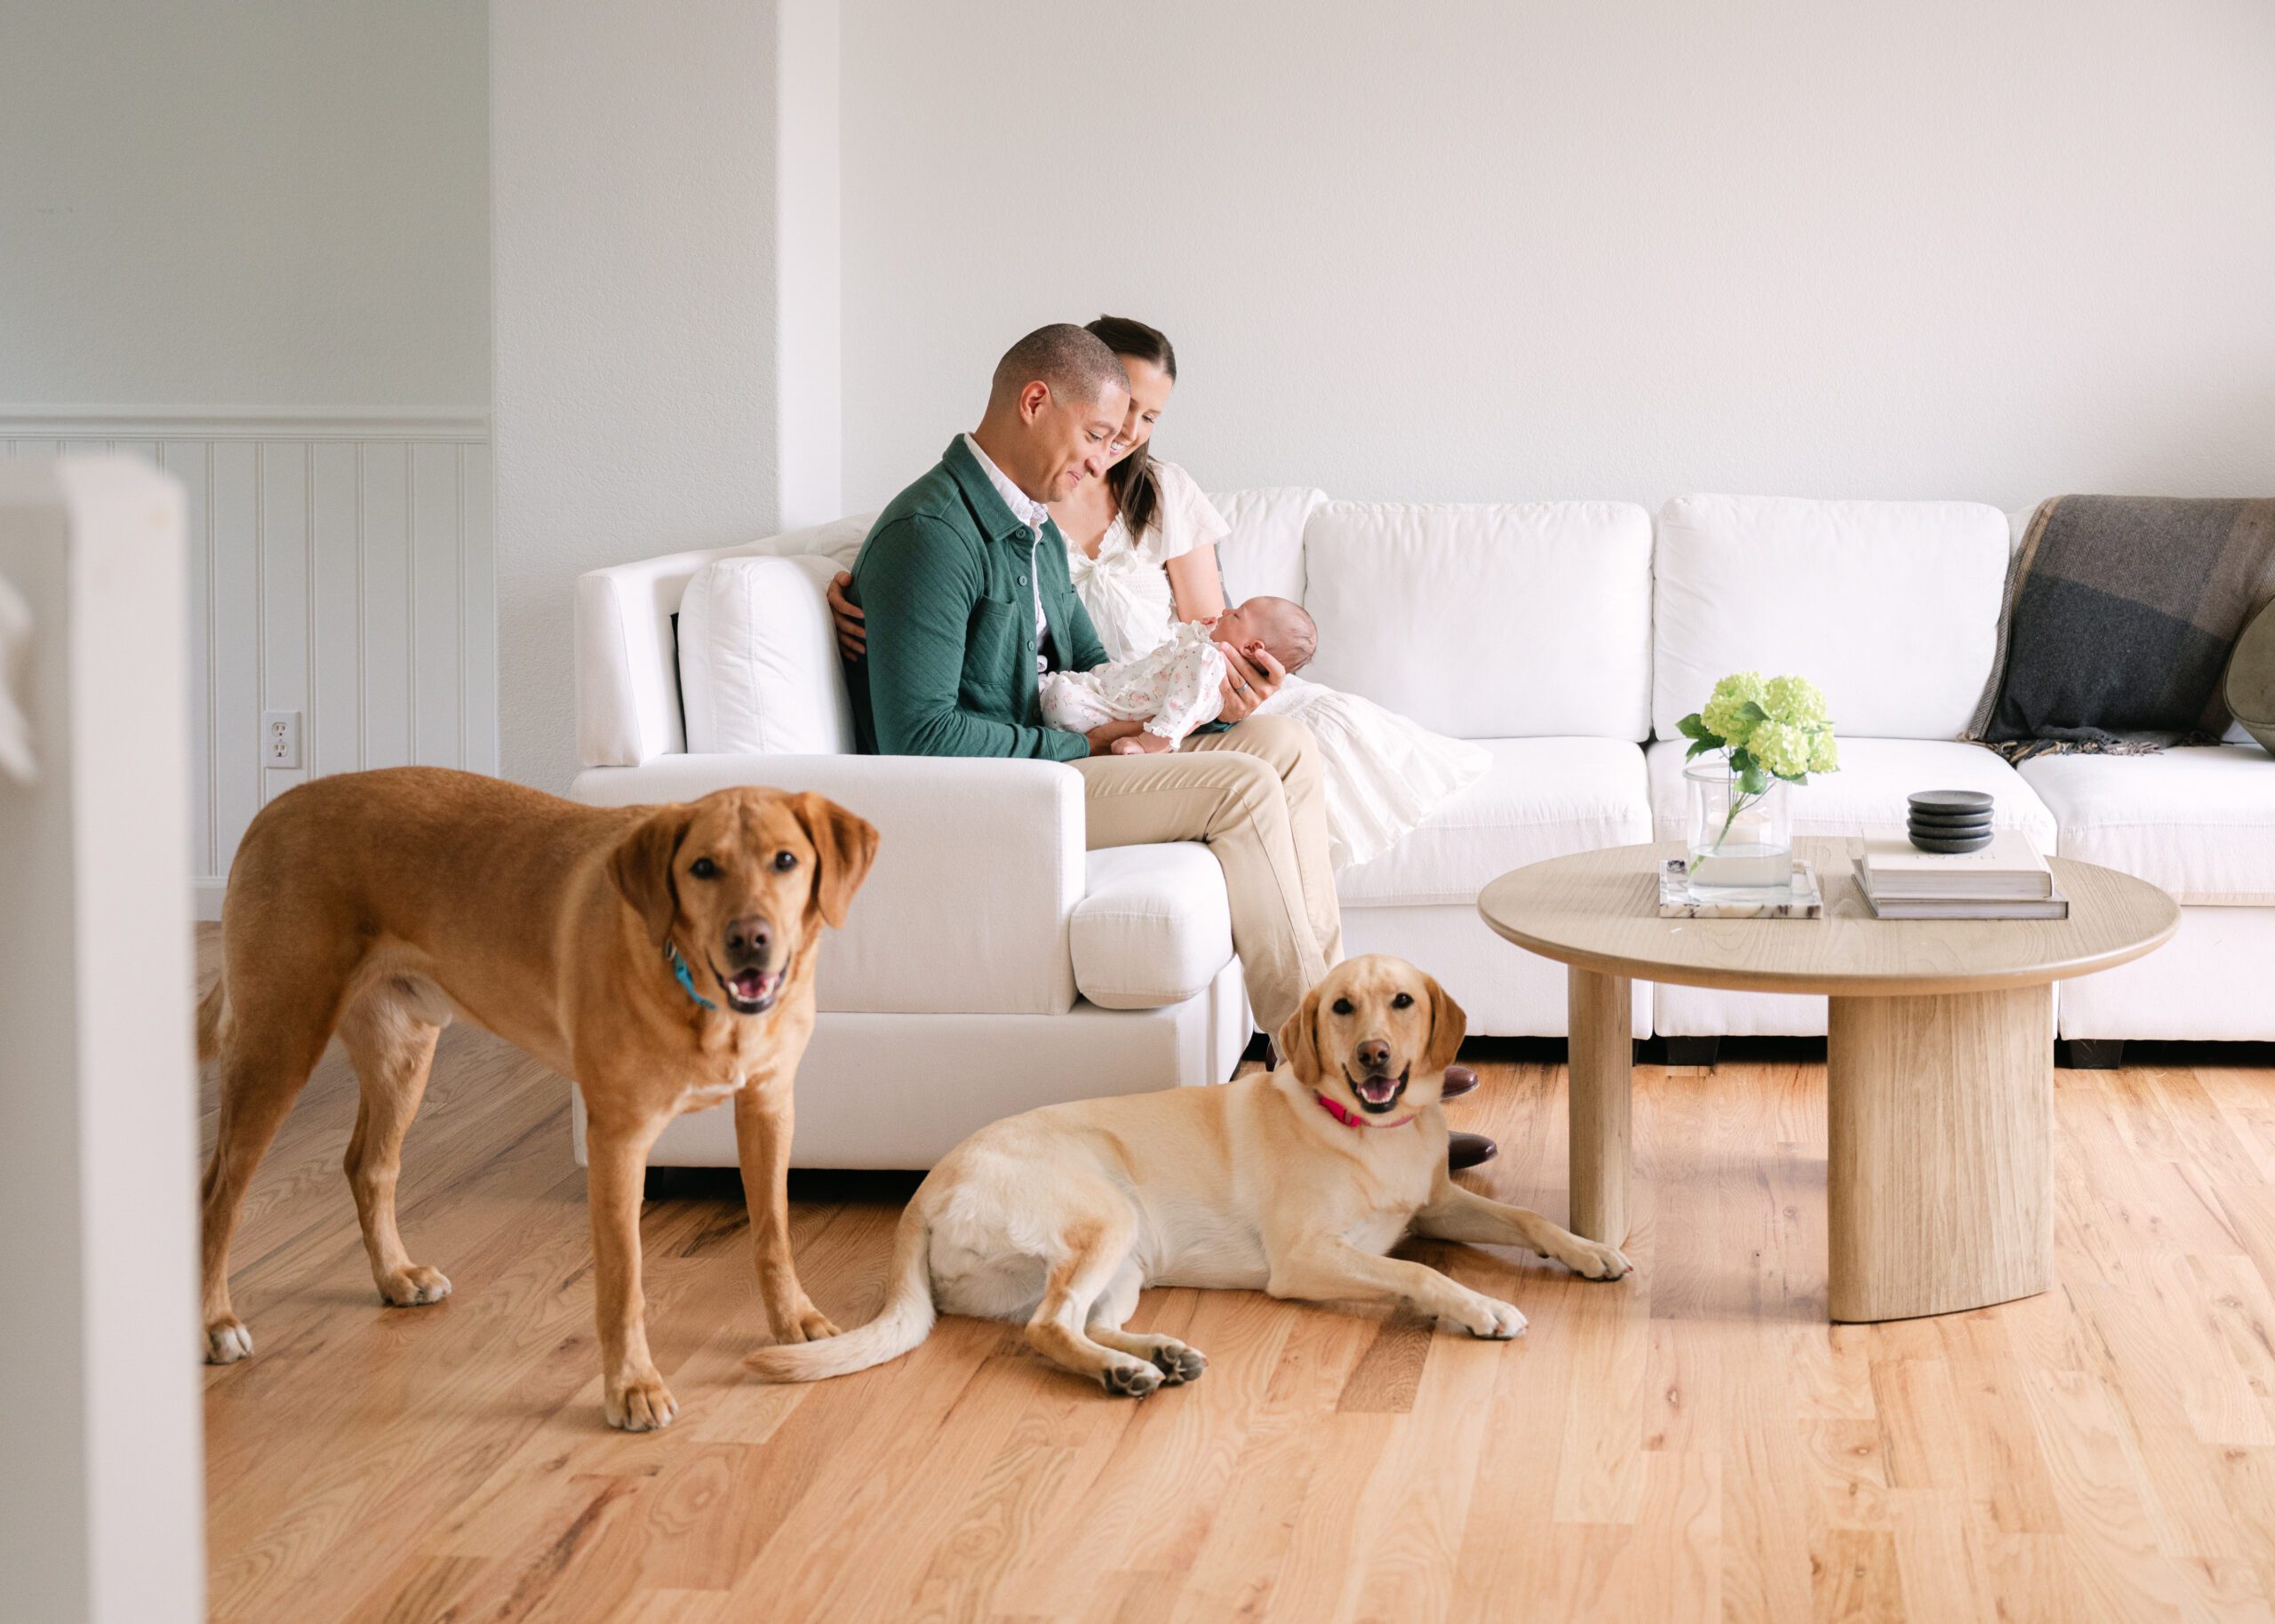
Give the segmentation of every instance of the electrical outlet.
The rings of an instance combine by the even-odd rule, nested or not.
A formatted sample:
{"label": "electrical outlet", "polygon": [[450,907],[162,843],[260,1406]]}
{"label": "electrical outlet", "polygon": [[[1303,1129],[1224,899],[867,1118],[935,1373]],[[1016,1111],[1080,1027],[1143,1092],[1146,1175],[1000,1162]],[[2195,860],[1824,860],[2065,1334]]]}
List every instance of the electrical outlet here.
{"label": "electrical outlet", "polygon": [[271,711],[264,713],[263,759],[264,767],[276,768],[299,768],[301,765],[301,713],[297,711]]}

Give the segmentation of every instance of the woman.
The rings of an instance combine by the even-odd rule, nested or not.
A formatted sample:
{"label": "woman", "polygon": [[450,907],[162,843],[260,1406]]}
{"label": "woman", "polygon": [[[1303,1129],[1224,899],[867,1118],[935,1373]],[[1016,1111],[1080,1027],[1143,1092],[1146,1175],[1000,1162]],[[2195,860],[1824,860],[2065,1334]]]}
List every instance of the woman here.
{"label": "woman", "polygon": [[[1105,478],[1086,482],[1049,511],[1066,539],[1073,583],[1109,657],[1119,662],[1151,653],[1180,622],[1213,619],[1226,608],[1216,549],[1231,529],[1188,473],[1149,452],[1154,427],[1174,389],[1177,370],[1174,348],[1160,330],[1129,318],[1105,316],[1087,325],[1122,362],[1130,379],[1130,404]],[[1243,683],[1239,665],[1229,681],[1223,717],[1230,721],[1251,712],[1293,716],[1307,723],[1318,742],[1332,864],[1339,869],[1378,857],[1490,764],[1487,752],[1473,744],[1438,736],[1362,698],[1281,673],[1273,662],[1253,684]],[[842,643],[850,657],[859,657],[865,647],[860,611],[842,599],[842,576],[828,591]]]}

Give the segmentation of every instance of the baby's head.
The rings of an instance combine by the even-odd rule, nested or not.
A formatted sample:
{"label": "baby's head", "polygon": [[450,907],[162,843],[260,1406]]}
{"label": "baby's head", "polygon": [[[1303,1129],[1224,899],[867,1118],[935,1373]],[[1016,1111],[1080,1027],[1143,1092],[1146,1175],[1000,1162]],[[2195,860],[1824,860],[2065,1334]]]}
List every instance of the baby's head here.
{"label": "baby's head", "polygon": [[1283,598],[1257,595],[1225,611],[1216,623],[1214,639],[1244,649],[1253,643],[1261,642],[1290,673],[1305,665],[1316,652],[1317,638],[1314,620],[1299,604]]}

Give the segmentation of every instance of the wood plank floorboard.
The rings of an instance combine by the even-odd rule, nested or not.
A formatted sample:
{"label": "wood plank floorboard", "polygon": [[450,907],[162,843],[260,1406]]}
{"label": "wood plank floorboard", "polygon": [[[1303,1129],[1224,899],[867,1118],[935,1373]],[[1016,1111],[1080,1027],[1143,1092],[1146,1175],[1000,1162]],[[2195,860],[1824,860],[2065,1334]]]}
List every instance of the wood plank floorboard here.
{"label": "wood plank floorboard", "polygon": [[[738,1359],[763,1333],[734,1174],[666,1174],[643,1213],[652,1344],[683,1413],[665,1433],[628,1437],[602,1422],[583,1179],[570,1159],[567,1085],[483,1032],[450,1031],[404,1158],[401,1222],[413,1254],[451,1276],[453,1296],[429,1309],[384,1309],[371,1286],[341,1168],[356,1085],[336,1047],[319,1068],[253,1185],[236,1253],[235,1293],[258,1351],[205,1377],[212,1614],[231,1624],[448,1620],[2275,1620],[2275,1078],[2265,1051],[2158,1049],[2143,1066],[2057,1073],[2056,1289],[1969,1315],[1856,1327],[1826,1323],[1824,1067],[1792,1047],[1736,1046],[1715,1071],[1636,1067],[1633,1278],[1592,1286],[1526,1254],[1426,1243],[1410,1253],[1520,1305],[1531,1331],[1513,1345],[1481,1344],[1397,1312],[1284,1304],[1251,1293],[1148,1292],[1132,1324],[1188,1338],[1212,1360],[1200,1382],[1139,1403],[1111,1398],[1040,1360],[1008,1326],[948,1319],[906,1359],[828,1384],[775,1389],[744,1379]],[[1484,1087],[1452,1114],[1505,1146],[1469,1182],[1502,1198],[1565,1215],[1563,1070],[1545,1046],[1481,1046]],[[842,1325],[872,1311],[911,1175],[800,1175],[793,1184],[794,1240],[811,1295]]]}

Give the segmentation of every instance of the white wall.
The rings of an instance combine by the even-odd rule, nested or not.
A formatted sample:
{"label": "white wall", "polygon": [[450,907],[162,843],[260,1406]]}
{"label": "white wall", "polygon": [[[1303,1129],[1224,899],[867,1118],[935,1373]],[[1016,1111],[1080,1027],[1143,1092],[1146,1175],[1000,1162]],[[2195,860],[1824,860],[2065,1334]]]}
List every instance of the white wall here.
{"label": "white wall", "polygon": [[[239,832],[264,801],[314,773],[416,761],[496,770],[494,616],[490,556],[487,33],[481,0],[226,0],[194,6],[80,0],[0,8],[0,456],[124,450],[164,465],[188,486],[191,573],[192,867],[201,912],[213,916]],[[260,754],[260,718],[269,709],[302,712],[302,767],[269,768]]]}
{"label": "white wall", "polygon": [[1034,0],[952,7],[844,0],[842,37],[846,506],[885,499],[978,417],[989,366],[1008,341],[1042,321],[1123,313],[1161,324],[1178,346],[1185,379],[1157,442],[1214,488],[1306,482],[1353,498],[1624,497],[1651,502],[1689,490],[1981,498],[2011,507],[2061,490],[2263,494],[2275,469],[2275,9],[2254,0],[1933,0],[1697,5],[1687,0],[1491,0],[1393,8],[1344,0],[1303,7],[1168,0],[1135,11],[1082,12]]}
{"label": "white wall", "polygon": [[835,448],[835,0],[687,0],[668,8],[493,0],[491,13],[495,410],[502,766],[507,776],[557,792],[575,771],[571,641],[574,577],[586,569],[679,548],[721,545],[778,529],[786,505],[834,516],[838,509]]}
{"label": "white wall", "polygon": [[69,0],[69,4],[7,4],[0,15],[0,410],[40,405],[481,411],[489,399],[485,8],[469,0],[210,0],[194,6],[136,0]]}
{"label": "white wall", "polygon": [[822,523],[842,516],[841,195],[840,0],[778,0],[779,19],[777,176],[778,329],[777,408],[781,442],[778,521],[786,529]]}

